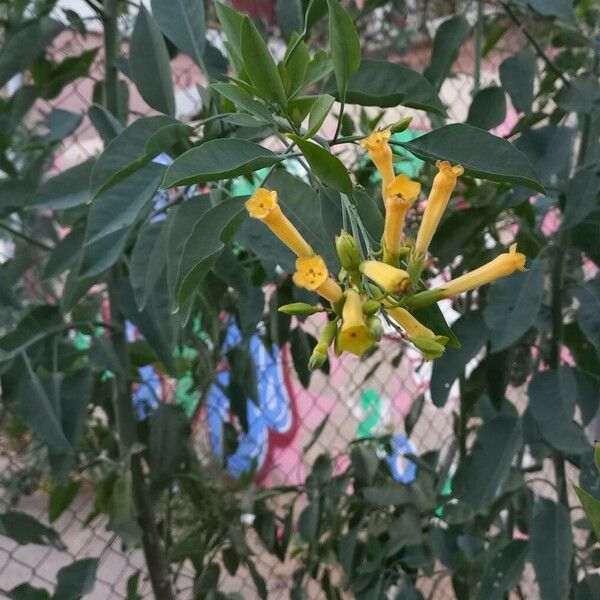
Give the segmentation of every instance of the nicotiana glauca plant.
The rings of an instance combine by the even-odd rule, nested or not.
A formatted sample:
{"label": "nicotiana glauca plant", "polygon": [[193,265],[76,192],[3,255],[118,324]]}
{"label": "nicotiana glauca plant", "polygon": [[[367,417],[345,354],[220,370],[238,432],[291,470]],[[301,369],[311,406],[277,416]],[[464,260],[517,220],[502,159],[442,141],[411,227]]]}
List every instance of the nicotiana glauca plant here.
{"label": "nicotiana glauca plant", "polygon": [[[542,599],[597,598],[600,480],[592,442],[600,393],[599,285],[600,99],[598,43],[600,12],[594,2],[466,2],[438,26],[424,74],[389,59],[389,39],[380,45],[364,24],[382,16],[397,24],[409,9],[401,2],[289,1],[290,12],[279,7],[279,32],[221,2],[152,0],[150,9],[120,0],[91,1],[91,19],[57,9],[55,1],[1,5],[5,40],[0,55],[0,84],[22,77],[0,102],[0,226],[15,250],[1,267],[3,316],[0,359],[3,428],[17,438],[30,430],[38,471],[49,475],[51,521],[69,506],[84,480],[94,483],[95,507],[88,522],[103,514],[126,547],[142,549],[155,598],[178,598],[182,564],[194,568],[193,598],[234,598],[220,589],[221,573],[247,570],[261,598],[270,590],[256,563],[253,529],[264,551],[293,562],[292,596],[303,598],[312,582],[329,598],[420,598],[441,573],[459,598],[526,597],[522,577],[530,562]],[[262,489],[252,482],[252,467],[234,482],[216,461],[203,460],[190,441],[190,420],[180,406],[165,401],[149,414],[135,414],[131,393],[143,383],[139,369],[151,366],[167,378],[183,378],[202,399],[213,385],[220,385],[236,418],[224,427],[223,464],[248,425],[248,401],[259,398],[249,339],[258,333],[266,349],[289,344],[299,380],[308,387],[313,369],[329,369],[330,348],[368,358],[385,330],[392,332],[402,350],[412,343],[433,366],[428,398],[416,398],[404,426],[409,437],[427,401],[443,408],[455,381],[460,383],[451,439],[410,459],[416,467],[415,479],[404,484],[393,479],[386,459],[390,436],[357,440],[348,447],[349,464],[339,470],[326,452],[318,456],[304,485]],[[101,153],[57,175],[47,176],[52,158],[83,117],[57,108],[37,120],[34,108],[89,72],[96,58],[104,68],[87,115],[105,146]],[[451,122],[439,93],[467,39],[474,39],[473,95],[466,122]],[[205,74],[200,112],[193,119],[179,120],[169,60],[181,51]],[[21,543],[63,544],[55,530],[16,510],[0,514],[0,532]],[[91,21],[101,26],[102,48],[55,62],[48,48],[66,28],[82,35]],[[98,562],[88,559],[59,576],[53,598],[80,597],[89,591]],[[482,60],[510,35],[517,51],[503,59],[494,85],[482,86]],[[432,124],[429,133],[407,136],[410,121],[386,110],[419,111]],[[144,117],[129,114],[128,91],[133,85],[154,113]],[[11,598],[51,595],[26,583],[5,593]],[[226,360],[232,369],[226,387],[217,378],[218,365]],[[460,316],[450,327],[438,303],[443,300]],[[421,159],[418,174],[405,172],[406,156]],[[232,321],[241,333],[235,345],[225,344]],[[320,328],[319,340],[303,325],[311,315]],[[508,108],[515,117],[502,138],[496,128],[507,121]],[[134,23],[129,35],[118,28],[121,16]],[[127,337],[132,323],[142,338]]]}

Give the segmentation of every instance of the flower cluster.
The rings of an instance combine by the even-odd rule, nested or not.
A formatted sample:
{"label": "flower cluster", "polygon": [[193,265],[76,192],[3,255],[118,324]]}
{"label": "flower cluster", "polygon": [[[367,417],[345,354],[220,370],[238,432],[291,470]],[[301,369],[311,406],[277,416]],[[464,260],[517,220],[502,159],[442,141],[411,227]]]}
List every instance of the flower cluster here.
{"label": "flower cluster", "polygon": [[361,356],[383,336],[382,318],[402,332],[403,336],[421,351],[425,360],[437,358],[444,352],[448,338],[437,334],[419,321],[411,311],[473,289],[524,268],[526,256],[516,251],[516,245],[486,264],[439,287],[427,290],[419,290],[419,281],[428,249],[463,168],[445,161],[437,161],[438,172],[434,178],[415,242],[411,244],[404,236],[405,216],[420,194],[422,186],[405,175],[394,176],[392,152],[389,143],[391,130],[373,132],[359,143],[366,149],[382,177],[382,191],[385,209],[385,223],[380,252],[365,257],[358,240],[343,230],[334,242],[343,268],[337,278],[332,277],[323,258],[317,254],[281,210],[276,191],[259,188],[245,204],[251,217],[261,220],[297,257],[293,281],[298,286],[315,292],[331,304],[323,308],[304,303],[295,303],[279,307],[285,314],[308,315],[321,311],[327,311],[331,319],[322,330],[309,362],[310,369],[318,368],[325,362],[331,344],[338,355],[345,351]]}

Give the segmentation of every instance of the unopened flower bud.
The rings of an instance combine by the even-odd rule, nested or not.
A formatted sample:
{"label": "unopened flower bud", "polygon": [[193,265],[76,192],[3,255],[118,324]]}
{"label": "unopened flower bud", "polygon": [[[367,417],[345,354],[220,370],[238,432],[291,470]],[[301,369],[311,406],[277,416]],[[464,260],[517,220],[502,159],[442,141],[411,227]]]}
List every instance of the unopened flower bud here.
{"label": "unopened flower bud", "polygon": [[412,116],[408,116],[402,119],[401,119],[390,126],[390,129],[392,134],[401,132],[407,129],[412,121],[413,117]]}
{"label": "unopened flower bud", "polygon": [[430,360],[441,357],[445,350],[445,346],[448,340],[447,336],[436,336],[432,338],[416,337],[411,339],[412,343],[421,351],[425,360]]}
{"label": "unopened flower bud", "polygon": [[284,305],[279,307],[278,311],[283,313],[287,315],[312,315],[323,310],[321,307],[311,305],[307,303],[299,302]]}
{"label": "unopened flower bud", "polygon": [[326,362],[328,355],[328,349],[335,338],[338,330],[337,321],[329,321],[320,332],[318,342],[310,356],[308,365],[310,370],[314,370],[319,368]]}
{"label": "unopened flower bud", "polygon": [[308,368],[312,371],[320,368],[326,361],[328,357],[327,351],[323,352],[317,351],[318,345],[313,351],[309,359]]}
{"label": "unopened flower bud", "polygon": [[343,231],[335,238],[336,250],[341,264],[346,271],[351,274],[357,272],[359,264],[361,263],[361,257],[358,245],[354,237],[347,232]]}
{"label": "unopened flower bud", "polygon": [[379,341],[383,337],[384,331],[381,321],[377,315],[372,315],[366,318],[366,323],[372,336],[375,341]]}
{"label": "unopened flower bud", "polygon": [[364,314],[368,316],[373,315],[379,311],[381,307],[381,303],[375,300],[370,300],[364,301],[362,308]]}

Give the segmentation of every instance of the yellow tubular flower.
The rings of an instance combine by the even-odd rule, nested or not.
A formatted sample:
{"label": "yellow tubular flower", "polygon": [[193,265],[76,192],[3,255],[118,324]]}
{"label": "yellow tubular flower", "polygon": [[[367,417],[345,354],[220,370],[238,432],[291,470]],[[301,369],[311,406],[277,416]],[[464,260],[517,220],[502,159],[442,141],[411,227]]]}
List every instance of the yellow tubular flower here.
{"label": "yellow tubular flower", "polygon": [[400,325],[411,338],[434,338],[435,336],[434,332],[422,324],[407,310],[401,307],[397,307],[395,308],[385,308],[386,312]]}
{"label": "yellow tubular flower", "polygon": [[382,131],[375,131],[359,142],[362,148],[367,150],[371,159],[380,173],[382,178],[382,190],[384,194],[387,187],[392,181],[394,177],[392,151],[389,142],[391,131],[389,128]]}
{"label": "yellow tubular flower", "polygon": [[421,352],[425,360],[431,360],[440,357],[444,352],[448,337],[437,335],[431,330],[418,321],[412,314],[402,307],[391,308],[386,309],[387,313],[405,330],[410,340]]}
{"label": "yellow tubular flower", "polygon": [[439,170],[433,181],[432,189],[429,195],[417,237],[413,252],[414,261],[420,261],[424,259],[430,243],[448,203],[458,178],[464,171],[461,165],[452,166],[448,161],[438,161],[436,164]]}
{"label": "yellow tubular flower", "polygon": [[374,341],[371,333],[365,321],[365,317],[362,310],[362,301],[359,295],[356,291],[349,289],[345,295],[346,297],[342,313],[342,326],[338,337],[337,344],[339,351],[347,351],[360,356],[373,345]]}
{"label": "yellow tubular flower", "polygon": [[277,191],[264,188],[258,188],[254,194],[245,204],[246,209],[251,217],[260,220],[271,229],[273,233],[299,257],[313,256],[315,253],[311,247],[296,228],[283,213],[279,204],[278,205]]}
{"label": "yellow tubular flower", "polygon": [[511,274],[516,271],[526,271],[524,266],[526,258],[524,254],[517,252],[517,243],[511,245],[509,251],[501,254],[491,261],[484,265],[472,271],[453,280],[441,287],[437,288],[442,298],[446,298],[455,296],[466,291],[474,289],[491,282],[497,279]]}
{"label": "yellow tubular flower", "polygon": [[371,260],[362,262],[359,267],[360,271],[379,286],[389,293],[394,294],[403,293],[407,288],[410,282],[409,275],[406,271],[378,261]]}
{"label": "yellow tubular flower", "polygon": [[397,175],[387,187],[385,193],[385,204],[386,210],[384,234],[384,245],[386,253],[395,258],[398,254],[401,246],[405,219],[408,210],[416,200],[420,192],[421,187],[420,183],[411,181],[406,175]]}
{"label": "yellow tubular flower", "polygon": [[333,303],[338,302],[343,298],[343,291],[337,282],[330,276],[326,264],[321,256],[313,256],[311,257],[299,257],[296,261],[296,271],[293,276],[293,280],[296,285],[315,292]]}

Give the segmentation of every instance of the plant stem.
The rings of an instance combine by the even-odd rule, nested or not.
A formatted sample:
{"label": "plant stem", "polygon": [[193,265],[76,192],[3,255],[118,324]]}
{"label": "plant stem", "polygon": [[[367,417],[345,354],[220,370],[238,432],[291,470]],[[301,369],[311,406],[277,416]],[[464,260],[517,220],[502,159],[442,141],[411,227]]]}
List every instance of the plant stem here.
{"label": "plant stem", "polygon": [[[122,460],[128,457],[132,479],[132,492],[137,518],[142,531],[142,545],[154,596],[158,600],[175,600],[171,585],[169,569],[156,521],[154,510],[146,483],[140,453],[129,453],[133,445],[138,441],[137,432],[137,423],[131,395],[131,385],[127,378],[131,370],[126,337],[125,319],[118,306],[117,299],[117,292],[123,280],[122,265],[118,263],[113,267],[108,284],[108,290],[111,314],[111,322],[115,325],[111,336],[122,367],[121,372],[115,374],[115,391],[114,398],[116,421],[121,447]],[[117,20],[119,0],[105,0],[103,22],[104,26],[105,78],[106,107],[116,117],[119,113],[118,74],[116,63],[119,49]]]}
{"label": "plant stem", "polygon": [[30,244],[46,251],[52,251],[53,247],[26,234],[7,225],[3,223],[0,223],[0,228],[12,234],[13,235],[22,239]]}
{"label": "plant stem", "polygon": [[507,2],[501,2],[501,5],[510,18],[519,28],[525,37],[532,46],[538,55],[546,64],[550,70],[554,72],[566,86],[570,83],[561,70],[547,55],[534,37],[524,26]]}
{"label": "plant stem", "polygon": [[476,0],[477,4],[477,13],[474,36],[474,66],[473,75],[474,81],[473,96],[480,90],[481,76],[481,51],[483,35],[483,0]]}

